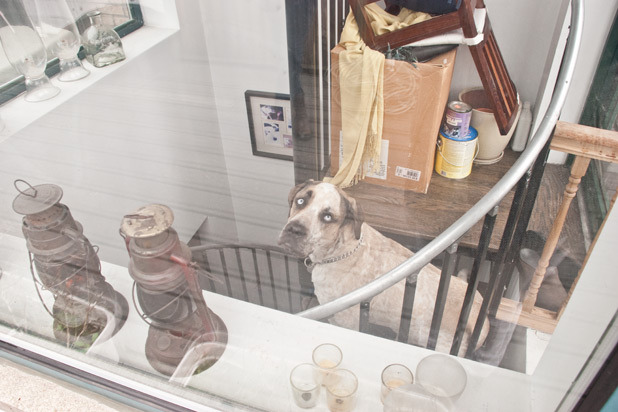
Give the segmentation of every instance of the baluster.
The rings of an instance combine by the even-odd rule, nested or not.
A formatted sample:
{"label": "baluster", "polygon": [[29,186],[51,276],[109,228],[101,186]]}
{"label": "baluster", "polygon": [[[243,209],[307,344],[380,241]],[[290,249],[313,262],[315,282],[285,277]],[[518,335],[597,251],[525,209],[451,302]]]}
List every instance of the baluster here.
{"label": "baluster", "polygon": [[486,318],[489,312],[491,302],[496,301],[491,305],[492,309],[499,304],[506,281],[502,280],[505,263],[515,254],[514,249],[519,249],[519,241],[525,232],[539,187],[549,148],[548,142],[537,158],[534,165],[520,180],[517,185],[499,248],[499,258],[492,266],[490,278],[486,293],[477,318],[473,332],[469,340],[468,347],[465,357],[470,358],[476,347]]}
{"label": "baluster", "polygon": [[427,348],[431,349],[435,349],[447,299],[454,258],[458,246],[456,242],[455,242],[446,249],[436,298],[436,302],[434,306],[434,311],[427,344]]}
{"label": "baluster", "polygon": [[244,300],[248,302],[249,300],[248,291],[246,285],[246,281],[241,257],[241,253],[239,248],[236,248],[235,251],[236,258],[238,267],[239,275],[241,282]]}
{"label": "baluster", "polygon": [[258,293],[259,304],[260,306],[264,306],[263,295],[262,291],[261,278],[261,272],[258,265],[258,261],[257,252],[255,248],[253,248],[252,251],[252,255],[254,267],[254,271],[256,279],[256,285]]}
{"label": "baluster", "polygon": [[368,329],[369,322],[369,318],[370,302],[368,301],[364,301],[360,303],[359,329],[360,332],[367,333]]}
{"label": "baluster", "polygon": [[289,262],[287,258],[285,260],[285,270],[286,278],[287,292],[289,308],[288,313],[292,313],[294,312],[292,299],[292,295],[291,278],[290,273]]}
{"label": "baluster", "polygon": [[527,292],[524,299],[523,308],[526,311],[531,311],[535,304],[540,286],[541,286],[550,259],[554,252],[558,242],[559,237],[565,222],[570,205],[578,190],[579,184],[589,165],[590,158],[581,156],[576,156],[571,169],[571,174],[563,195],[563,199],[556,217],[554,221],[536,269]]}
{"label": "baluster", "polygon": [[[274,271],[273,271],[271,255],[269,251],[267,251],[268,258],[267,258],[269,274],[269,278],[271,283],[271,288],[273,296],[273,304],[275,309],[279,309],[279,305],[278,304],[276,291],[274,277]],[[286,260],[287,262],[287,258],[286,256]]]}
{"label": "baluster", "polygon": [[418,279],[418,271],[406,278],[404,297],[402,307],[399,332],[397,339],[401,342],[407,342],[408,340],[410,327],[415,295],[417,279]]}
{"label": "baluster", "polygon": [[468,285],[458,323],[451,348],[450,354],[457,355],[459,351],[474,301],[474,296],[477,290],[479,281],[479,272],[482,265],[485,261],[499,207],[495,206],[491,211],[486,214],[475,257],[470,276],[468,280]]}
{"label": "baluster", "polygon": [[[199,253],[203,259],[203,263],[206,273],[211,274],[212,274],[208,257],[207,251],[203,251]],[[216,291],[216,286],[215,284],[212,276],[205,276],[208,280],[210,288],[209,290],[214,293],[218,293]]]}
{"label": "baluster", "polygon": [[222,248],[219,252],[221,264],[222,266],[222,273],[225,280],[226,288],[227,286],[227,293],[224,295],[228,296],[233,297],[229,274],[227,267],[224,251]]}

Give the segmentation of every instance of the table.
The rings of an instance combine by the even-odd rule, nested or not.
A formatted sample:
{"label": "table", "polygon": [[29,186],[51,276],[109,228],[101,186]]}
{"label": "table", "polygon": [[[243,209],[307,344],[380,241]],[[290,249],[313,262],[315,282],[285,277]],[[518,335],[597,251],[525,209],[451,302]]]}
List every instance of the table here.
{"label": "table", "polygon": [[[147,362],[143,351],[147,328],[132,306],[125,325],[112,339],[103,342],[87,354],[71,351],[70,355],[104,370],[113,369],[118,373],[129,376],[137,370],[142,384],[155,377],[160,389],[188,399],[224,398],[269,411],[301,411],[293,402],[288,380],[291,369],[298,363],[310,362],[313,348],[324,341],[337,344],[343,351],[342,366],[354,372],[359,380],[358,405],[356,411],[382,411],[380,399],[380,372],[390,363],[403,363],[413,371],[420,360],[433,352],[425,349],[368,335],[205,292],[205,299],[210,308],[224,320],[229,332],[228,344],[220,360],[209,369],[191,378],[186,388],[164,383],[166,378],[153,370]],[[0,280],[0,316],[2,321],[10,326],[19,320],[24,328],[20,331],[10,329],[10,336],[25,340],[35,339],[31,333],[41,334],[43,340],[51,334],[51,318],[37,301],[29,271],[24,239],[0,234],[0,266],[5,273]],[[468,387],[456,405],[460,411],[481,411],[486,410],[517,411],[528,409],[531,392],[531,376],[463,359],[459,359],[468,373]],[[102,262],[102,272],[110,284],[130,301],[132,281],[126,268]],[[314,411],[327,411],[323,398]],[[0,339],[7,328],[0,327]],[[56,344],[58,352],[68,350]]]}
{"label": "table", "polygon": [[[471,174],[463,179],[449,179],[439,175],[434,170],[427,194],[386,187],[362,182],[345,190],[360,203],[367,222],[380,231],[393,235],[429,241],[438,236],[486,194],[510,168],[517,158],[517,153],[507,150],[502,160],[494,165],[474,165]],[[505,227],[509,209],[513,198],[513,190],[501,201],[494,232],[490,244],[490,249],[497,250]],[[476,248],[482,227],[482,221],[471,228],[460,240],[460,246]]]}
{"label": "table", "polygon": [[[494,186],[511,167],[520,154],[507,149],[499,162],[491,165],[473,165],[472,172],[468,177],[459,180],[449,179],[438,175],[434,170],[427,194],[413,192],[363,182],[344,190],[356,199],[362,210],[368,223],[383,233],[391,236],[414,249],[419,249],[440,234],[472,207]],[[557,212],[569,173],[567,168],[560,165],[547,164],[545,169],[535,208],[531,217],[529,229],[538,231],[544,236],[548,234],[553,219]],[[580,262],[585,254],[578,208],[574,204],[568,218],[569,223],[565,225],[562,242]],[[489,246],[490,253],[498,250],[509,213],[515,189],[512,189],[499,204],[499,209]],[[480,236],[483,223],[482,219],[463,235],[459,242],[459,248],[476,249]]]}

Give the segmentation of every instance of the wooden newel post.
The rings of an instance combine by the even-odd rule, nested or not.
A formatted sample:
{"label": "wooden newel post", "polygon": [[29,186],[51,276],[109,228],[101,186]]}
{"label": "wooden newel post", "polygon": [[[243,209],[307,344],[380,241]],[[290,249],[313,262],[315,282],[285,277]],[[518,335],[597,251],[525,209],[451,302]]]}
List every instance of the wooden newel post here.
{"label": "wooden newel post", "polygon": [[562,202],[557,215],[554,221],[534,274],[529,287],[526,293],[523,305],[524,311],[531,311],[535,304],[539,289],[543,281],[547,267],[558,243],[559,237],[565,222],[570,205],[578,190],[581,179],[586,172],[591,158],[580,156],[576,156],[572,166],[568,184],[565,189]]}

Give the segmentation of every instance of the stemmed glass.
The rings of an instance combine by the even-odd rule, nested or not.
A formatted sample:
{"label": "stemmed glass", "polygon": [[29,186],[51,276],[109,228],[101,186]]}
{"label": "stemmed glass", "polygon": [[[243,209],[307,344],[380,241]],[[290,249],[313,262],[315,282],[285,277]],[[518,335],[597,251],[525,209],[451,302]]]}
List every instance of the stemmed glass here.
{"label": "stemmed glass", "polygon": [[59,57],[60,71],[57,79],[66,82],[78,80],[87,76],[91,73],[84,67],[77,56],[81,43],[81,38],[73,16],[65,0],[24,0],[28,12],[38,33],[47,47],[51,55]]}
{"label": "stemmed glass", "polygon": [[45,73],[47,62],[47,55],[45,47],[41,39],[35,30],[34,26],[21,2],[17,1],[4,2],[0,2],[0,41],[8,60],[17,71],[25,77],[26,92],[25,97],[26,101],[35,102],[46,100],[55,96],[59,93],[60,89],[52,84]]}

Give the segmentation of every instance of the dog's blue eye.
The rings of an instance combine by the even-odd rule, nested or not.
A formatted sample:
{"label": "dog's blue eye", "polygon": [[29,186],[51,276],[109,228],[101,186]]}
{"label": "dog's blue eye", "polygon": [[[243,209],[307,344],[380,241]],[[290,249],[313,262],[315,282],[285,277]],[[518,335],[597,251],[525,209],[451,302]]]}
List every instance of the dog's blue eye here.
{"label": "dog's blue eye", "polygon": [[296,204],[300,206],[304,204],[304,200],[303,198],[299,198],[298,200],[297,198]]}
{"label": "dog's blue eye", "polygon": [[331,222],[332,220],[332,215],[328,214],[326,214],[323,216],[323,220],[326,222]]}

